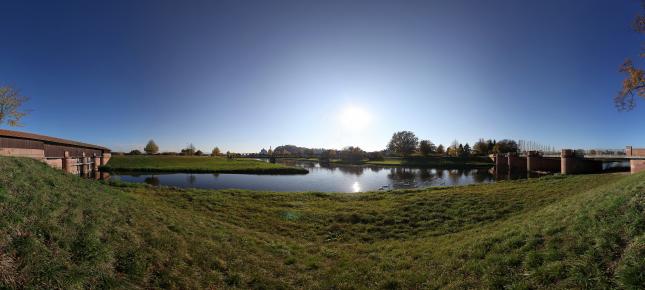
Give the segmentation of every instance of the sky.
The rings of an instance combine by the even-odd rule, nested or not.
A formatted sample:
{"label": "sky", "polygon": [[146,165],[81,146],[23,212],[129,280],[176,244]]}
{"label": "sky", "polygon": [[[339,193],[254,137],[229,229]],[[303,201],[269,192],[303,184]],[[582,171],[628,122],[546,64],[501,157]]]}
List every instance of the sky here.
{"label": "sky", "polygon": [[617,70],[628,56],[637,62],[643,37],[632,31],[631,22],[641,7],[637,0],[550,0],[336,1],[0,1],[0,36],[0,84],[12,85],[31,99],[24,105],[30,112],[19,128],[4,128],[43,134],[106,146],[118,152],[142,148],[149,139],[154,139],[162,151],[177,151],[191,143],[207,153],[216,145],[224,151],[251,152],[286,144],[318,148],[358,146],[366,150],[382,150],[395,130],[414,131],[419,138],[446,145],[455,140],[472,143],[480,138],[531,140],[558,148],[604,148],[645,147],[645,100],[639,100],[636,110],[619,113],[612,103],[623,77]]}

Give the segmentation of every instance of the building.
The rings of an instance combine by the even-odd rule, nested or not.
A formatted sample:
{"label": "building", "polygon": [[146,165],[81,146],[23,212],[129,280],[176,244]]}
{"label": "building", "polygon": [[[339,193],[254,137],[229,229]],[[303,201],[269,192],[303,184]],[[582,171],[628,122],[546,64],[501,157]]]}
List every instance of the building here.
{"label": "building", "polygon": [[40,160],[55,168],[61,169],[69,173],[87,175],[93,172],[98,172],[98,167],[106,164],[109,160],[111,156],[111,150],[105,147],[36,134],[0,129],[0,156],[6,156],[27,157]]}

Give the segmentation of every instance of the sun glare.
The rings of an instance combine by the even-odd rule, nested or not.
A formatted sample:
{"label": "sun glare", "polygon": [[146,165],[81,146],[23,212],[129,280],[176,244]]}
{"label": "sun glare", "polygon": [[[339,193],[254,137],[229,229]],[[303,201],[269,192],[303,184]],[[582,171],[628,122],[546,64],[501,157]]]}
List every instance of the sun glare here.
{"label": "sun glare", "polygon": [[340,113],[340,120],[341,124],[344,129],[350,129],[357,130],[366,128],[369,124],[371,120],[371,116],[367,111],[362,108],[354,106],[350,106],[343,109]]}

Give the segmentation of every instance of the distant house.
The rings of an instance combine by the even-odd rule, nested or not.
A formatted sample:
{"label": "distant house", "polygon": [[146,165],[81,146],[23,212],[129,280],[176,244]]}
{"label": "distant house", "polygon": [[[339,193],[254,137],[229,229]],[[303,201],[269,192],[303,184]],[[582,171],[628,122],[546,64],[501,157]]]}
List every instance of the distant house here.
{"label": "distant house", "polygon": [[268,154],[267,150],[263,148],[259,153],[261,155],[267,155]]}

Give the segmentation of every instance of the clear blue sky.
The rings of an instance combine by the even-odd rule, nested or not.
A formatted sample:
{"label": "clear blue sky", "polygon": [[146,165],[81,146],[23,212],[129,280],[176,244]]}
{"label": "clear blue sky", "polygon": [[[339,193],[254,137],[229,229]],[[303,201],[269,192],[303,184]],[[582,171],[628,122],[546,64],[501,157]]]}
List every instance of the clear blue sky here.
{"label": "clear blue sky", "polygon": [[0,83],[14,85],[31,98],[26,107],[32,110],[22,130],[109,146],[115,150],[130,150],[154,138],[163,150],[177,150],[192,142],[200,149],[210,151],[216,145],[225,151],[248,152],[284,144],[333,148],[356,145],[368,150],[383,149],[394,130],[412,130],[421,138],[445,144],[455,139],[471,143],[480,137],[493,138],[528,139],[559,147],[588,148],[621,148],[629,144],[645,147],[645,101],[632,112],[617,112],[612,101],[623,77],[616,71],[625,58],[638,56],[642,38],[629,27],[639,8],[638,0],[520,1],[282,1],[2,1],[0,23]]}

